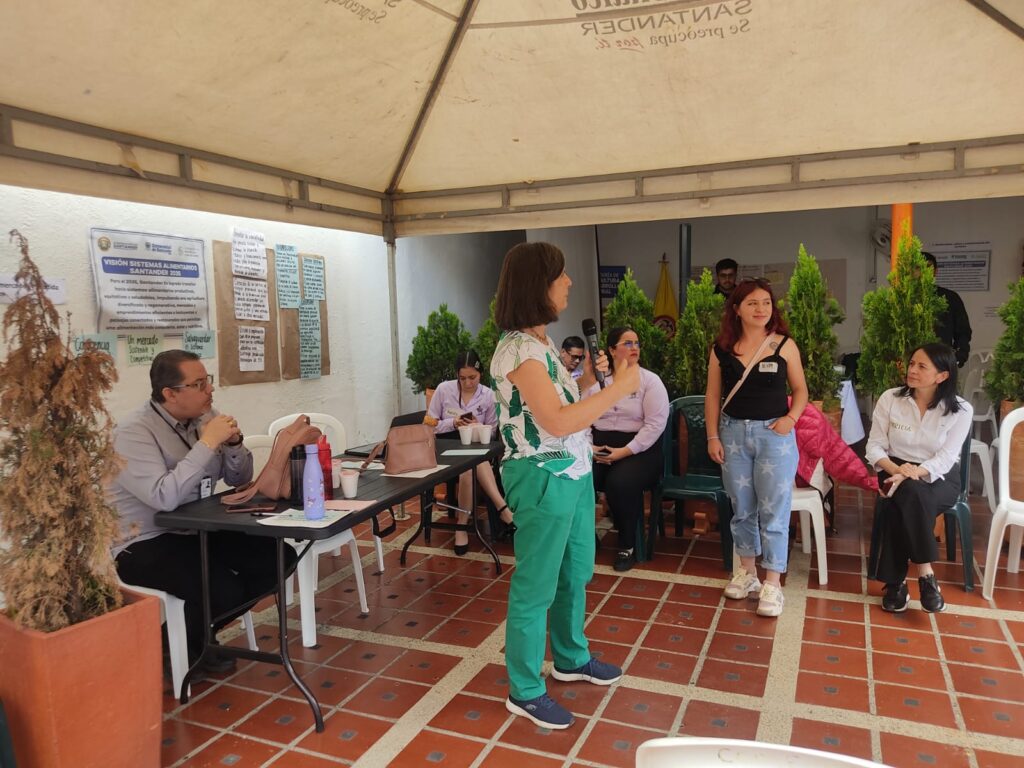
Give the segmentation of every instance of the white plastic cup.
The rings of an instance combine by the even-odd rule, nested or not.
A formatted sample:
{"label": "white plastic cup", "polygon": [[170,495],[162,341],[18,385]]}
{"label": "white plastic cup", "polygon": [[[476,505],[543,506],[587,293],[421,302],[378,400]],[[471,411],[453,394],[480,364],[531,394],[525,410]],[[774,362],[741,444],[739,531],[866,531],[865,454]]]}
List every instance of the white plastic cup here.
{"label": "white plastic cup", "polygon": [[475,439],[479,442],[485,444],[490,443],[492,434],[492,426],[487,424],[478,424],[474,426]]}
{"label": "white plastic cup", "polygon": [[458,429],[461,443],[464,445],[469,445],[472,443],[474,434],[474,425],[459,426]]}
{"label": "white plastic cup", "polygon": [[342,492],[345,497],[350,499],[356,497],[358,491],[359,471],[349,469],[341,471],[340,481]]}
{"label": "white plastic cup", "polygon": [[331,465],[332,467],[332,488],[336,488],[340,487],[343,459],[332,459]]}

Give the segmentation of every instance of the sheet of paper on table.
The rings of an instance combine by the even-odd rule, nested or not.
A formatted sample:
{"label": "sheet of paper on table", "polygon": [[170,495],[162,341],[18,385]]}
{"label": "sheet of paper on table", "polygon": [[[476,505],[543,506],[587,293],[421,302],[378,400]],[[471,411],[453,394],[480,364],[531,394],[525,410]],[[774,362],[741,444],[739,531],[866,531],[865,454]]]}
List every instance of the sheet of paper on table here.
{"label": "sheet of paper on table", "polygon": [[444,456],[459,456],[482,455],[487,454],[489,449],[448,449],[441,454]]}
{"label": "sheet of paper on table", "polygon": [[424,478],[445,468],[448,465],[438,465],[432,468],[416,471],[399,474],[393,474],[383,473],[383,477],[412,478]]}
{"label": "sheet of paper on table", "polygon": [[325,511],[325,517],[319,520],[306,520],[303,510],[293,508],[280,513],[258,518],[257,522],[262,525],[289,527],[321,528],[329,526],[351,512],[351,509]]}
{"label": "sheet of paper on table", "polygon": [[[363,466],[361,461],[347,460],[342,462],[341,465],[343,469],[359,469]],[[373,461],[365,469],[372,470],[384,470],[384,464],[379,461]]]}

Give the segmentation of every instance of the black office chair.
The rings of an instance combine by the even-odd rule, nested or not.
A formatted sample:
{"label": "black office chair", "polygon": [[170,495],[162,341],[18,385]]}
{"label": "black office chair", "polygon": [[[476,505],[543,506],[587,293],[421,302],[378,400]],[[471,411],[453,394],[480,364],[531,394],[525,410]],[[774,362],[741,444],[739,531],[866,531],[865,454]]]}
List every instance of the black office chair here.
{"label": "black office chair", "polygon": [[7,721],[2,701],[0,701],[0,768],[16,768],[13,746],[13,742]]}
{"label": "black office chair", "polygon": [[414,425],[423,423],[427,413],[426,409],[425,410],[395,416],[390,423],[391,428],[402,426]]}

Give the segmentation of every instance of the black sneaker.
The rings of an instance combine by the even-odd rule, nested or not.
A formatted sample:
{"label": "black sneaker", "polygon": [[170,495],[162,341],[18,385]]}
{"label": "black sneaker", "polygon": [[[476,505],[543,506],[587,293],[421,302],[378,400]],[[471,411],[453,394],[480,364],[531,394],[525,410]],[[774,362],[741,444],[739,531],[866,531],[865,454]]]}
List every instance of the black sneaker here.
{"label": "black sneaker", "polygon": [[905,581],[898,584],[886,584],[882,602],[882,607],[884,611],[895,613],[902,612],[907,609],[909,601],[909,592]]}
{"label": "black sneaker", "polygon": [[513,714],[523,716],[529,719],[538,726],[552,730],[559,730],[566,729],[574,723],[574,716],[545,694],[535,698],[527,700],[518,700],[510,695],[506,701],[506,709]]}
{"label": "black sneaker", "polygon": [[919,578],[920,596],[922,607],[926,612],[933,613],[943,612],[945,608],[945,602],[942,596],[934,574]]}
{"label": "black sneaker", "polygon": [[631,570],[636,563],[636,558],[633,549],[626,551],[618,551],[613,565],[613,569],[618,572],[623,572]]}

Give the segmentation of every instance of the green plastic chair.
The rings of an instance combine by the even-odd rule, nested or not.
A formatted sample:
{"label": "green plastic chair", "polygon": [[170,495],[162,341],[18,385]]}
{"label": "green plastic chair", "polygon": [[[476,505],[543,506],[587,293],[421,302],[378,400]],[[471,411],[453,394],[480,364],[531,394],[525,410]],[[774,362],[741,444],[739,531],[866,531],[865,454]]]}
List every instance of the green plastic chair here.
{"label": "green plastic chair", "polygon": [[971,438],[969,434],[962,447],[960,462],[960,476],[961,490],[958,498],[952,507],[940,511],[944,516],[946,547],[946,559],[951,562],[956,562],[956,529],[959,529],[960,544],[963,555],[964,587],[967,592],[974,591],[974,572],[971,513],[967,497],[969,488],[971,457]]}
{"label": "green plastic chair", "polygon": [[[657,533],[664,533],[662,505],[663,498],[675,501],[675,535],[681,537],[683,526],[682,502],[687,499],[702,499],[714,501],[717,507],[724,569],[731,572],[733,563],[733,544],[730,526],[732,514],[731,502],[723,486],[720,466],[711,460],[707,453],[707,435],[704,411],[705,396],[700,395],[679,398],[671,402],[669,420],[662,438],[665,466],[662,482],[653,490],[647,546],[647,552],[652,554]],[[685,475],[679,473],[679,420],[684,418],[687,431],[687,463]]]}

